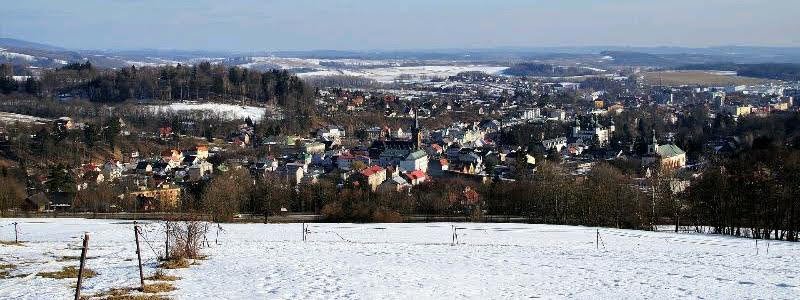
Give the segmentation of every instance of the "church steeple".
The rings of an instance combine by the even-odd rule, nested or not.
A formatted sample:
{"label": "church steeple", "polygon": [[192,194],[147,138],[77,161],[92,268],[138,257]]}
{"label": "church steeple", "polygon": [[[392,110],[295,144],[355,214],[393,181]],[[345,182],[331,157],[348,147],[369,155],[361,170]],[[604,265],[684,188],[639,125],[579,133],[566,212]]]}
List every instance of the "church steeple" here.
{"label": "church steeple", "polygon": [[419,112],[419,108],[415,106],[414,111],[414,125],[412,129],[412,137],[414,145],[414,150],[420,150],[421,148],[421,136],[419,122],[418,118]]}
{"label": "church steeple", "polygon": [[647,153],[651,155],[655,155],[657,153],[658,149],[658,143],[655,130],[654,128],[652,131],[652,140],[647,149],[648,149]]}

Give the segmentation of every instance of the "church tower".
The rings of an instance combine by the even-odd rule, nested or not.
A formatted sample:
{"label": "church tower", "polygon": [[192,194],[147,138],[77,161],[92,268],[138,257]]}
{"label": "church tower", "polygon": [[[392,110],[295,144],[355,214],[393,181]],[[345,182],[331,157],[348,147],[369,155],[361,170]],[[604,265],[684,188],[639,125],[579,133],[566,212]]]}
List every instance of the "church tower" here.
{"label": "church tower", "polygon": [[421,148],[421,144],[422,140],[419,123],[418,117],[419,111],[418,107],[414,109],[414,125],[412,131],[412,138],[414,145],[414,150],[420,150]]}
{"label": "church tower", "polygon": [[658,143],[657,141],[655,129],[653,129],[653,134],[651,143],[648,145],[647,152],[648,155],[653,155],[657,154],[658,148]]}

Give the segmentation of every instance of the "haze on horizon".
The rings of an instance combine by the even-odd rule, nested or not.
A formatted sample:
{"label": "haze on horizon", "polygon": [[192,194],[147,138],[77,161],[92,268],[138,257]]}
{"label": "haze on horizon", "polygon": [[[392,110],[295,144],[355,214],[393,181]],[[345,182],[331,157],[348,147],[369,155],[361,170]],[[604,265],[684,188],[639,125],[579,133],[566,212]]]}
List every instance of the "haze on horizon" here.
{"label": "haze on horizon", "polygon": [[348,0],[337,1],[293,0],[160,1],[156,0],[104,0],[81,1],[28,0],[6,2],[0,12],[0,37],[10,37],[75,49],[179,49],[244,51],[333,49],[338,50],[396,50],[419,49],[576,46],[675,46],[698,47],[729,45],[768,46],[800,46],[800,36],[793,32],[800,27],[800,0],[682,0],[660,1],[628,0],[562,1],[522,0],[491,1],[479,0],[402,1]]}

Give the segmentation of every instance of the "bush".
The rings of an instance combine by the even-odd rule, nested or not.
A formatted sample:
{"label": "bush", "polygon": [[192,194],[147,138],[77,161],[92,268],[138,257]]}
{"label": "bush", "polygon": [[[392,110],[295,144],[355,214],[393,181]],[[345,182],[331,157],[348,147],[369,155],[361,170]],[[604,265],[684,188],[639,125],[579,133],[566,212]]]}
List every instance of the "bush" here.
{"label": "bush", "polygon": [[187,259],[196,259],[200,257],[200,249],[206,237],[209,226],[208,222],[195,220],[176,222],[168,222],[165,227],[165,231],[169,227],[167,234],[174,243],[171,248],[169,255],[172,260]]}

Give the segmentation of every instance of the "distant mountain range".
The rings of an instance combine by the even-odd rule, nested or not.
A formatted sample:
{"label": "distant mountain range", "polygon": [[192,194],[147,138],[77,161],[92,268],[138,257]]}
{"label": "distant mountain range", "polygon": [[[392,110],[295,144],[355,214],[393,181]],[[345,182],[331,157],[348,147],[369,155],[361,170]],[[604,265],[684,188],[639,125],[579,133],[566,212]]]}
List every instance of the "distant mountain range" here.
{"label": "distant mountain range", "polygon": [[352,51],[330,50],[243,52],[227,51],[177,50],[142,49],[134,50],[79,50],[10,38],[0,38],[0,63],[9,63],[44,68],[55,68],[69,63],[90,61],[98,67],[115,68],[133,65],[137,66],[175,64],[179,63],[190,64],[205,60],[233,65],[252,66],[253,57],[276,57],[316,59],[408,60],[412,61],[465,62],[488,63],[507,65],[522,62],[539,62],[559,64],[570,64],[574,63],[600,67],[617,66],[644,66],[662,68],[673,68],[689,64],[756,63],[800,63],[800,47],[761,47],[733,46],[698,48],[676,47],[631,47],[609,46],[577,47],[542,47],[518,48],[413,50],[393,51]]}

